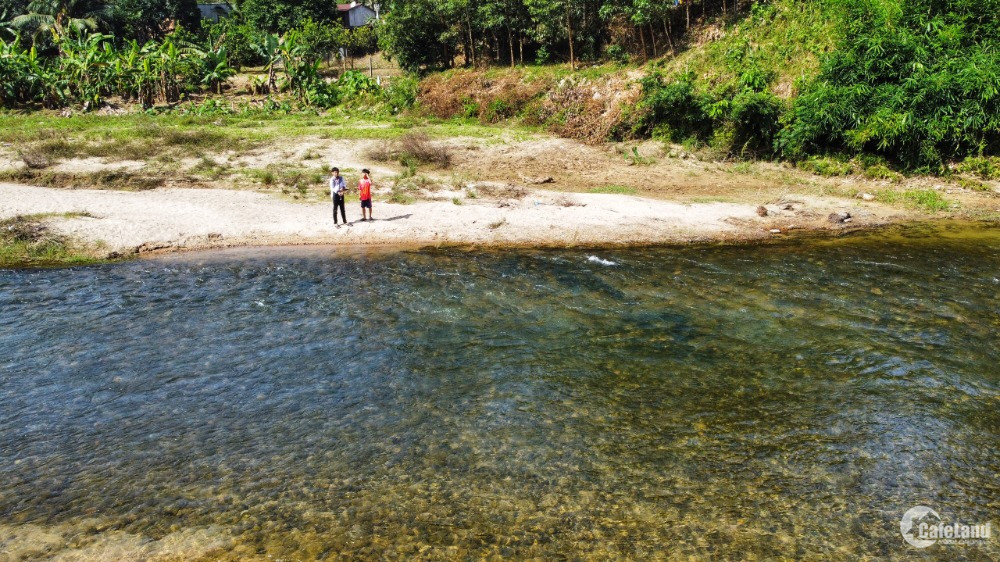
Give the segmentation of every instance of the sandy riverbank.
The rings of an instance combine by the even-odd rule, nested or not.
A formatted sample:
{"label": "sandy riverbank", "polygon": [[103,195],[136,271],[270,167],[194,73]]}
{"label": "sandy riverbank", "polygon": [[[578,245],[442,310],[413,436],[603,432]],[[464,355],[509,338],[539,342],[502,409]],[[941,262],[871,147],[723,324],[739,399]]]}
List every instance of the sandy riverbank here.
{"label": "sandy riverbank", "polygon": [[897,214],[880,206],[853,205],[834,200],[803,200],[767,204],[768,216],[760,217],[758,205],[734,203],[681,203],[625,195],[567,193],[532,189],[524,197],[471,199],[459,205],[450,200],[421,201],[404,205],[376,201],[375,223],[359,222],[360,210],[348,204],[350,226],[334,227],[329,204],[300,202],[259,192],[215,189],[162,189],[140,192],[59,189],[0,183],[0,219],[20,215],[52,215],[46,222],[55,230],[94,247],[109,256],[172,250],[214,248],[251,245],[316,244],[437,246],[444,245],[527,246],[627,245],[712,240],[751,239],[776,235],[772,230],[842,228],[846,225],[829,223],[827,217],[831,210],[852,212],[851,226],[891,222]]}

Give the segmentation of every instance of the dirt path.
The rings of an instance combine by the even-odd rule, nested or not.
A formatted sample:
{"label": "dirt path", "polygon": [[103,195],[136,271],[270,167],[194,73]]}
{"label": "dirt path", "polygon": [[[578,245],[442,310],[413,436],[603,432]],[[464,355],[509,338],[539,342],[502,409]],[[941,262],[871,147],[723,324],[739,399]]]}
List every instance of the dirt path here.
{"label": "dirt path", "polygon": [[477,199],[457,205],[450,201],[422,201],[407,205],[376,202],[375,223],[357,222],[360,211],[349,204],[350,227],[333,227],[330,204],[296,202],[258,192],[211,189],[163,189],[141,192],[70,190],[0,183],[0,219],[18,215],[48,214],[48,223],[58,231],[98,247],[108,255],[161,250],[280,244],[423,245],[467,244],[493,246],[521,245],[557,246],[656,243],[711,239],[729,239],[768,236],[776,221],[807,227],[823,214],[802,207],[821,207],[820,203],[798,204],[799,209],[782,211],[772,205],[772,217],[760,218],[755,205],[726,203],[684,204],[625,195],[577,194],[535,190],[518,199]]}

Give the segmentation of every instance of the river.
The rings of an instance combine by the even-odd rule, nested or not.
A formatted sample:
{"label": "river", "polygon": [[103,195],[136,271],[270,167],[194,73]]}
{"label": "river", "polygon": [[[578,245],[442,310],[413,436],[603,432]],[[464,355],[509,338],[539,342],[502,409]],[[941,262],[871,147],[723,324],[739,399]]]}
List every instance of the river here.
{"label": "river", "polygon": [[600,250],[437,250],[384,252],[322,248],[277,248],[196,253],[93,267],[0,271],[0,557],[236,559],[354,557],[505,558],[808,557],[844,558],[915,555],[900,533],[900,517],[911,507],[926,504],[948,521],[994,523],[993,537],[981,544],[931,546],[925,553],[941,557],[1000,558],[995,519],[1000,511],[1000,230],[928,232],[916,230],[850,238],[758,246],[705,246]]}

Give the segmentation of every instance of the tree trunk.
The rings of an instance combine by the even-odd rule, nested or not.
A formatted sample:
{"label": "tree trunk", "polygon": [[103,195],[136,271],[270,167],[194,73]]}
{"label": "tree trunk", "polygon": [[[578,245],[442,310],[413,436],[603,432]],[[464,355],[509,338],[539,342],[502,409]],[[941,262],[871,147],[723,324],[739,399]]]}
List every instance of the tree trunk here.
{"label": "tree trunk", "polygon": [[652,45],[654,59],[658,56],[655,35],[655,30],[651,22],[649,25],[650,36]]}
{"label": "tree trunk", "polygon": [[467,29],[470,48],[472,60],[472,67],[475,68],[476,66],[476,56],[474,39],[472,31],[471,21],[467,10],[466,14],[467,18]]}
{"label": "tree trunk", "polygon": [[573,33],[572,22],[570,5],[570,1],[566,0],[566,13],[568,34],[570,62],[571,70],[576,70],[575,61]]}
{"label": "tree trunk", "polygon": [[667,39],[671,54],[675,54],[675,49],[672,40],[672,31],[671,33],[672,25],[672,18],[668,17],[664,22],[664,27],[666,34]]}
{"label": "tree trunk", "polygon": [[515,67],[514,49],[512,31],[508,22],[507,29],[507,34],[509,49],[510,61],[510,65],[512,69]]}
{"label": "tree trunk", "polygon": [[643,33],[643,28],[640,24],[637,29],[639,35],[643,57],[644,62],[648,61],[647,50],[644,32]]}
{"label": "tree trunk", "polygon": [[685,29],[685,33],[690,29],[690,12],[691,0],[690,0],[685,3],[686,24]]}
{"label": "tree trunk", "polygon": [[519,60],[521,65],[524,66],[524,39],[523,35],[519,35]]}

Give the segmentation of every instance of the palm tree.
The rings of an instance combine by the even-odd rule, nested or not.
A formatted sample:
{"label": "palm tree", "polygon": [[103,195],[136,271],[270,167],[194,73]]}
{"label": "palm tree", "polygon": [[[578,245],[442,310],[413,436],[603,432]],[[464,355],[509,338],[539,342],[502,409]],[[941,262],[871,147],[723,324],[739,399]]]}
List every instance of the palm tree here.
{"label": "palm tree", "polygon": [[51,32],[58,43],[58,39],[73,31],[79,33],[95,30],[99,27],[105,25],[110,19],[111,9],[107,3],[94,0],[34,0],[28,4],[28,13],[13,18],[10,23],[12,27],[21,31],[28,30],[33,31],[35,37],[46,32]]}

